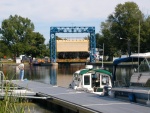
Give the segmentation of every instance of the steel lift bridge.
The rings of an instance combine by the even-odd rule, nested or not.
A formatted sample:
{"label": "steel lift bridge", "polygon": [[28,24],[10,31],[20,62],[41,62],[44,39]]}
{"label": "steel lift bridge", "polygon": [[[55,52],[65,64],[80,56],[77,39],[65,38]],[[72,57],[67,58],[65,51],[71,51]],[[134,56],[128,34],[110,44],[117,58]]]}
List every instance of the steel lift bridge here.
{"label": "steel lift bridge", "polygon": [[95,62],[95,55],[94,57],[96,50],[95,51],[96,47],[95,31],[95,27],[78,27],[74,26],[76,27],[50,27],[50,38],[49,42],[50,54],[50,59],[51,63],[56,63],[56,33],[89,33],[90,35],[90,37],[89,42],[90,42],[89,46],[91,47],[89,47],[90,51],[89,49],[90,53],[90,62]]}

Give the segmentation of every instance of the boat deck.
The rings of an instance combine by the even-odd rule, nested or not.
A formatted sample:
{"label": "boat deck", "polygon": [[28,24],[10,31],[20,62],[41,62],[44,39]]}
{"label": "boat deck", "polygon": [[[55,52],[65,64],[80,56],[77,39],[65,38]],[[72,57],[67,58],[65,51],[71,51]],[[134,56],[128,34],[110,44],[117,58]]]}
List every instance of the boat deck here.
{"label": "boat deck", "polygon": [[71,106],[74,106],[74,109],[77,109],[78,113],[83,113],[84,110],[84,113],[121,113],[150,113],[150,107],[145,106],[140,104],[133,103],[121,100],[115,98],[111,98],[106,96],[100,96],[95,94],[83,92],[81,91],[76,91],[72,89],[61,87],[53,86],[49,84],[42,83],[33,81],[28,81],[30,80],[25,81],[13,80],[12,83],[15,84],[20,87],[25,88],[31,91],[36,93],[36,94],[44,96],[48,99],[52,101],[56,101],[62,105],[65,105],[70,107],[71,109]]}

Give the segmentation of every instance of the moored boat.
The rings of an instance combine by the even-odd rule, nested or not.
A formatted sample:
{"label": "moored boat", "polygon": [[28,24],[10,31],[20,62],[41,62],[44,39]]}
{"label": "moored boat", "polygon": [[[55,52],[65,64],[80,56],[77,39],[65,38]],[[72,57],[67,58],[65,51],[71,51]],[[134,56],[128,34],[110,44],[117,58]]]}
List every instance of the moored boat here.
{"label": "moored boat", "polygon": [[[123,58],[121,58],[114,60],[113,65],[114,69],[113,74],[113,86],[111,90],[111,96],[116,97],[127,98],[131,101],[134,102],[147,103],[145,104],[150,105],[150,100],[149,102],[150,94],[150,53],[140,53],[138,54],[134,54],[129,57]],[[128,82],[125,79],[125,77],[119,80],[117,79],[116,70],[119,64],[120,66],[123,63],[127,63],[125,64],[131,65],[132,74],[127,77],[130,77]]]}
{"label": "moored boat", "polygon": [[35,62],[31,64],[34,66],[41,66],[42,63],[37,63]]}
{"label": "moored boat", "polygon": [[110,90],[111,90],[112,85],[111,81],[111,77],[112,75],[109,71],[102,69],[96,69],[92,67],[94,66],[90,65],[86,65],[86,67],[87,68],[76,71],[73,75],[73,79],[70,85],[70,88],[72,88],[76,90],[81,90],[97,94],[102,95],[108,95]]}

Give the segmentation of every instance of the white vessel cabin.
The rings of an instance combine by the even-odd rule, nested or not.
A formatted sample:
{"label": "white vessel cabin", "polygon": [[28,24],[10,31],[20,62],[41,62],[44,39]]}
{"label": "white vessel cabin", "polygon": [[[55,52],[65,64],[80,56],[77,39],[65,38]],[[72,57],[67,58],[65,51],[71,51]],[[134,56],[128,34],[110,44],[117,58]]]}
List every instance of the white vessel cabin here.
{"label": "white vessel cabin", "polygon": [[70,85],[71,88],[78,90],[83,90],[88,92],[97,93],[95,94],[105,95],[103,94],[107,92],[106,91],[110,90],[112,86],[111,79],[112,74],[108,71],[103,69],[94,69],[92,65],[87,65],[85,69],[83,69],[76,71],[73,75],[73,79]]}

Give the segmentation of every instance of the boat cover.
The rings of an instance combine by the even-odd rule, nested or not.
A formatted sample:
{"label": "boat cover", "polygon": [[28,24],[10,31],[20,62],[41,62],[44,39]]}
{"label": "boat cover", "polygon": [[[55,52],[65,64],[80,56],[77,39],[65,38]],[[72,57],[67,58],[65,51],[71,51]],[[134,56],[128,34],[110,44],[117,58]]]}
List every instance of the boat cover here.
{"label": "boat cover", "polygon": [[79,74],[82,75],[88,72],[97,72],[105,74],[112,76],[112,72],[111,74],[109,71],[102,69],[83,69],[85,70],[81,70]]}
{"label": "boat cover", "polygon": [[113,65],[117,65],[122,62],[128,62],[132,61],[131,57],[125,57],[127,58],[122,58],[116,59],[114,60]]}
{"label": "boat cover", "polygon": [[113,65],[118,65],[119,63],[126,62],[137,62],[138,60],[141,61],[145,58],[132,57],[125,57],[127,58],[122,58],[116,59],[114,60]]}
{"label": "boat cover", "polygon": [[113,82],[112,82],[113,84],[115,80],[116,82],[116,69],[119,64],[123,62],[138,62],[138,60],[140,65],[140,63],[144,58],[145,57],[131,56],[129,57],[128,57],[116,59],[113,61],[113,77],[112,78]]}

